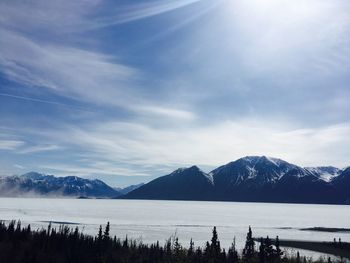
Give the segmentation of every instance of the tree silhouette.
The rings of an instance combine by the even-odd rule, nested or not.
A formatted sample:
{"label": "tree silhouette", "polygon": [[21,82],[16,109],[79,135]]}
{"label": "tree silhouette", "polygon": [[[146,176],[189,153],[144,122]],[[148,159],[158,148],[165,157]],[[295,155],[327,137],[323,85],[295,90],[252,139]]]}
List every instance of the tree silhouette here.
{"label": "tree silhouette", "polygon": [[255,255],[255,243],[252,236],[252,231],[250,225],[247,234],[245,246],[243,250],[243,254],[244,258],[248,259]]}
{"label": "tree silhouette", "polygon": [[[12,221],[6,224],[0,220],[0,262],[8,263],[60,263],[73,262],[96,263],[123,263],[125,262],[136,263],[242,263],[251,262],[274,263],[278,262],[291,263],[301,263],[299,252],[296,258],[284,256],[280,261],[279,256],[279,241],[277,236],[274,250],[272,242],[269,238],[260,240],[259,254],[255,252],[252,242],[252,231],[249,229],[243,256],[239,255],[236,248],[235,239],[227,252],[221,248],[217,232],[214,226],[211,241],[206,243],[204,248],[199,247],[195,248],[192,238],[188,249],[181,245],[177,237],[168,239],[166,243],[162,246],[157,242],[153,244],[145,244],[131,240],[126,236],[124,241],[116,237],[110,238],[110,225],[108,222],[104,229],[100,226],[97,234],[95,237],[81,233],[77,227],[72,229],[67,226],[62,225],[55,229],[51,224],[45,229],[32,230],[30,226],[23,227],[21,222]],[[347,244],[343,242],[343,247]],[[307,261],[304,256],[303,261]]]}
{"label": "tree silhouette", "polygon": [[[103,238],[106,239],[104,240],[109,239],[110,225],[110,224],[108,221],[104,231],[103,236]],[[101,229],[102,231],[102,228]]]}

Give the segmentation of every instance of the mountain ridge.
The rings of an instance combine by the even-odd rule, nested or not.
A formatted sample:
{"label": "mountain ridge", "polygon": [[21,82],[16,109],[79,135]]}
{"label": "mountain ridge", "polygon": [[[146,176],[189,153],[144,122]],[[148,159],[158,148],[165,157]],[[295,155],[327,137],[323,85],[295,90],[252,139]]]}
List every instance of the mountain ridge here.
{"label": "mountain ridge", "polygon": [[350,204],[350,167],[340,169],[332,166],[302,167],[277,158],[262,156],[246,156],[220,166],[207,173],[194,165],[187,168],[179,168],[167,175],[159,177],[146,184],[133,185],[123,188],[112,188],[99,179],[90,180],[74,176],[58,177],[32,172],[19,176],[0,177],[0,196],[33,196],[101,198],[145,199],[162,200],[186,200],[264,202],[305,203],[338,204]]}
{"label": "mountain ridge", "polygon": [[11,196],[15,197],[20,196],[29,197],[36,196],[59,197],[108,198],[116,197],[122,195],[118,191],[109,186],[102,181],[97,179],[90,180],[75,176],[57,177],[51,175],[47,175],[34,172],[30,172],[25,174],[4,177],[0,178],[0,196]]}
{"label": "mountain ridge", "polygon": [[[350,203],[350,194],[347,190],[350,186],[350,169],[341,169],[331,166],[309,167],[305,168],[285,161],[281,159],[264,156],[246,156],[218,167],[207,173],[202,172],[202,178],[211,178],[210,182],[204,187],[203,182],[199,183],[201,191],[197,189],[197,182],[194,182],[192,177],[191,182],[193,186],[191,190],[197,192],[191,194],[186,181],[182,183],[183,179],[178,181],[176,179],[191,175],[191,170],[195,172],[200,171],[198,167],[194,166],[187,168],[178,169],[168,175],[160,177],[121,197],[127,199],[158,199],[181,200],[197,200],[230,201],[271,202],[309,203],[342,204]],[[178,191],[177,194],[167,192],[167,189],[172,189],[168,191]],[[343,179],[335,180],[342,175],[346,171]],[[156,183],[159,184],[158,187],[149,187]],[[324,176],[325,172],[332,176]],[[174,189],[173,181],[177,181]],[[346,188],[342,182],[346,182]],[[168,179],[175,176],[171,181]]]}

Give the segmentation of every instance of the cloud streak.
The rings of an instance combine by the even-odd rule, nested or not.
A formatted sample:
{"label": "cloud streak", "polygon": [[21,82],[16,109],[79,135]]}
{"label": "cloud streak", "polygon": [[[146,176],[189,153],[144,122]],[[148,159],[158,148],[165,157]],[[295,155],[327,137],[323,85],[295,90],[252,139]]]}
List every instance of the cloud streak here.
{"label": "cloud streak", "polygon": [[[111,57],[98,53],[75,48],[45,45],[36,43],[29,39],[12,32],[4,30],[0,30],[1,39],[0,42],[0,50],[1,54],[0,66],[5,74],[15,81],[25,84],[47,88],[60,95],[65,96],[72,97],[76,99],[83,99],[97,103],[121,104],[122,98],[122,94],[126,93],[127,83],[134,75],[136,71],[126,66],[113,62]],[[30,74],[21,74],[24,70],[30,72]]]}
{"label": "cloud streak", "polygon": [[61,147],[57,145],[37,145],[35,146],[27,147],[22,149],[18,151],[18,153],[23,154],[30,154],[42,152],[53,151],[62,150],[62,147]]}
{"label": "cloud streak", "polygon": [[[100,0],[86,1],[74,1],[62,0],[51,2],[39,0],[29,3],[23,3],[22,1],[0,2],[0,14],[1,16],[0,23],[8,27],[16,29],[44,30],[46,32],[55,29],[57,33],[70,33],[78,31],[96,30],[102,27],[113,26],[143,19],[159,15],[192,5],[199,2],[203,2],[203,0],[163,0],[128,3],[119,2],[113,5]],[[101,9],[106,12],[99,13]]]}
{"label": "cloud streak", "polygon": [[133,4],[123,8],[123,6],[113,10],[114,15],[109,16],[94,20],[94,27],[98,27],[109,26],[119,24],[126,23],[150,17],[163,14],[181,8],[188,6],[201,1],[202,0],[163,0],[159,1],[155,1]]}
{"label": "cloud streak", "polygon": [[0,150],[11,150],[11,151],[16,149],[25,144],[23,143],[25,142],[18,140],[8,140],[0,139]]}
{"label": "cloud streak", "polygon": [[[71,153],[71,159],[81,158],[82,162],[78,165],[56,165],[55,171],[60,167],[65,171],[79,172],[77,166],[81,167],[81,173],[93,173],[127,175],[146,175],[163,174],[177,167],[195,164],[207,167],[214,167],[247,155],[265,155],[279,157],[303,166],[332,165],[343,167],[349,165],[347,157],[350,153],[347,146],[350,142],[348,135],[350,131],[350,124],[346,123],[319,128],[301,128],[286,122],[282,127],[280,121],[277,125],[274,121],[241,120],[236,122],[228,121],[215,125],[188,128],[180,127],[173,129],[161,129],[135,123],[105,122],[81,128],[77,127],[66,127],[61,130],[40,132],[39,138],[46,137],[50,140],[68,148],[79,149],[78,154]],[[51,163],[51,168],[55,167]]]}

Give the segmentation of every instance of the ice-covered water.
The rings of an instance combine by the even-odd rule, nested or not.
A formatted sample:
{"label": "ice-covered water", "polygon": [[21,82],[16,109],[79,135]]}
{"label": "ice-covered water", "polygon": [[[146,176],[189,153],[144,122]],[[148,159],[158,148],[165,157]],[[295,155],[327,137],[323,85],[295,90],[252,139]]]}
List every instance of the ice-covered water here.
{"label": "ice-covered water", "polygon": [[220,242],[225,247],[229,247],[235,235],[238,248],[242,248],[243,246],[248,226],[252,226],[254,237],[267,236],[273,237],[277,235],[282,239],[314,240],[321,241],[332,241],[334,237],[350,242],[350,233],[336,233],[301,231],[300,228],[319,227],[350,228],[350,206],[323,205],[283,204],[257,203],[223,202],[166,201],[136,200],[104,200],[82,199],[52,199],[18,198],[0,198],[0,220],[20,219],[24,223],[29,223],[35,227],[46,227],[49,221],[70,223],[74,228],[76,223],[85,233],[96,234],[100,224],[111,223],[111,234],[121,237],[126,236],[146,242],[164,241],[175,233],[185,246],[192,237],[197,246],[205,245],[205,241],[210,240],[212,227],[217,226]]}

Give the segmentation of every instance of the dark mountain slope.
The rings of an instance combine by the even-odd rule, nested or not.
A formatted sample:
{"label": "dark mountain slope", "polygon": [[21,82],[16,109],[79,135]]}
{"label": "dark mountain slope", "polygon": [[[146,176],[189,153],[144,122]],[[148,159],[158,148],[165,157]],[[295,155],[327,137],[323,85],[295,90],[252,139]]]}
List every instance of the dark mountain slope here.
{"label": "dark mountain slope", "polygon": [[291,170],[280,179],[275,186],[272,192],[274,196],[273,200],[277,200],[280,202],[307,203],[317,203],[330,204],[341,203],[342,199],[337,190],[333,185],[319,178],[319,176],[309,172],[309,171],[302,168],[302,170],[300,169]]}
{"label": "dark mountain slope", "polygon": [[339,176],[335,177],[331,182],[338,191],[342,196],[344,200],[344,203],[349,204],[350,204],[350,167],[348,167],[341,172]]}
{"label": "dark mountain slope", "polygon": [[191,166],[193,167],[179,169],[168,175],[156,179],[125,195],[123,198],[136,199],[153,199],[176,200],[211,200],[212,198],[213,189],[212,178],[203,172],[196,166]]}

